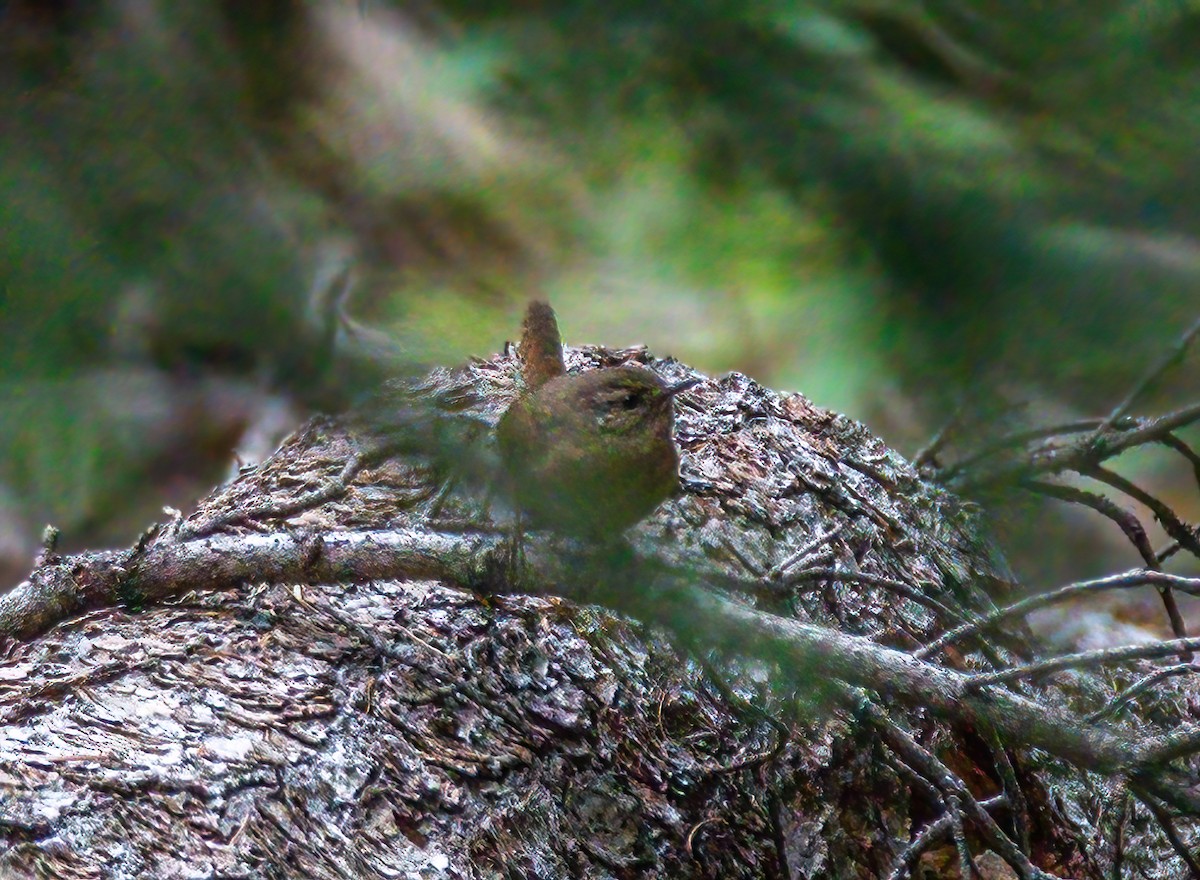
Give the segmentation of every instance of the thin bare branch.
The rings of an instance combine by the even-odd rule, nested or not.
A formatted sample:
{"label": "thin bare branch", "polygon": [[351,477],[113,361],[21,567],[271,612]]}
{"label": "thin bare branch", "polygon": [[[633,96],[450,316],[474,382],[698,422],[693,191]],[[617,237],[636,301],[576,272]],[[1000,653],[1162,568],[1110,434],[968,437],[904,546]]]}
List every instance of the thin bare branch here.
{"label": "thin bare branch", "polygon": [[1161,737],[1142,743],[1139,765],[1146,768],[1160,767],[1176,759],[1189,756],[1200,750],[1200,725],[1190,724],[1181,726]]}
{"label": "thin bare branch", "polygon": [[[1159,561],[1151,546],[1144,528],[1134,514],[1101,495],[1076,488],[1035,480],[1024,480],[1021,485],[1031,490],[1064,501],[1078,503],[1099,512],[1117,524],[1133,544],[1148,566],[1157,568]],[[1187,634],[1186,626],[1170,587],[1162,586],[1159,591],[1175,638],[1185,638]],[[1097,465],[1088,475],[1101,479],[1111,473]],[[1191,661],[1191,655],[1182,655],[1182,660]]]}
{"label": "thin bare branch", "polygon": [[1139,791],[1137,786],[1131,786],[1134,795],[1146,807],[1160,826],[1175,852],[1188,868],[1193,878],[1200,878],[1200,864],[1182,839],[1171,817],[1157,800],[1143,791]]}
{"label": "thin bare branch", "polygon": [[1200,558],[1200,544],[1194,528],[1184,523],[1167,504],[1144,490],[1131,481],[1100,465],[1080,471],[1085,475],[1111,486],[1144,505],[1150,510],[1169,536],[1194,555]]}
{"label": "thin bare branch", "polygon": [[1128,414],[1143,396],[1172,369],[1181,363],[1188,349],[1200,331],[1200,319],[1198,319],[1175,343],[1156,364],[1152,366],[1121,402],[1114,408],[1101,426],[1100,430],[1112,427],[1119,419]]}
{"label": "thin bare branch", "polygon": [[1180,428],[1200,421],[1200,403],[1195,403],[1157,418],[1129,420],[1129,426],[1115,424],[1102,431],[1098,430],[1070,444],[1046,444],[992,467],[973,469],[941,481],[956,491],[976,490],[991,486],[1013,484],[1042,475],[1051,475],[1069,471],[1081,472],[1092,466],[1117,456],[1129,449],[1161,440]]}
{"label": "thin bare branch", "polygon": [[927,444],[916,453],[912,460],[913,466],[919,468],[927,464],[933,464],[939,452],[945,447],[953,433],[961,425],[964,412],[963,407],[960,405],[953,414],[934,435]]}
{"label": "thin bare branch", "polygon": [[[906,876],[913,877],[912,871],[922,854],[935,844],[943,840],[952,832],[955,817],[948,812],[942,816],[925,826],[897,858],[895,865],[887,880],[903,880]],[[1006,805],[1007,801],[1004,795],[997,795],[980,802],[981,807],[990,812]]]}
{"label": "thin bare branch", "polygon": [[[0,598],[0,633],[26,639],[72,613],[127,601],[144,602],[199,589],[223,589],[249,582],[298,583],[420,578],[494,594],[552,595],[574,601],[600,604],[720,651],[758,659],[793,673],[796,683],[839,682],[887,695],[890,700],[968,725],[991,724],[1005,741],[1036,747],[1098,774],[1123,776],[1137,765],[1138,746],[1125,731],[1104,724],[1085,724],[1065,709],[1033,700],[1003,688],[979,688],[990,679],[934,665],[866,638],[763,612],[697,585],[699,576],[626,551],[613,557],[584,553],[577,544],[546,535],[528,543],[521,566],[510,568],[506,543],[494,533],[458,532],[446,535],[420,530],[387,531],[221,535],[181,543],[163,535],[129,551],[62,558],[37,570],[30,580]],[[1138,781],[1157,798],[1179,809],[1200,813],[1200,794],[1172,779],[1147,776]],[[1127,657],[1169,654],[1184,646],[1175,641],[1128,650]],[[1029,672],[1024,669],[997,674],[1014,678]],[[1102,654],[1105,663],[1119,655],[1111,651]]]}
{"label": "thin bare branch", "polygon": [[[1148,507],[1171,538],[1200,559],[1200,543],[1197,539],[1193,528],[1183,523],[1167,505],[1125,478],[1102,466],[1096,465],[1083,473],[1115,488]],[[1160,594],[1176,639],[1187,637],[1187,628],[1170,587],[1160,587]],[[1192,654],[1184,653],[1181,658],[1187,663],[1192,659]]]}
{"label": "thin bare branch", "polygon": [[861,584],[881,587],[942,614],[948,621],[963,621],[967,619],[964,614],[949,607],[928,595],[918,587],[894,579],[862,572],[853,572],[832,568],[808,568],[786,575],[783,580],[784,586],[794,586],[801,583],[827,580]]}
{"label": "thin bare branch", "polygon": [[345,495],[354,479],[362,470],[391,456],[404,445],[398,444],[381,443],[373,447],[355,452],[336,475],[330,478],[323,485],[283,502],[268,501],[253,506],[230,511],[220,516],[201,519],[193,524],[180,526],[179,537],[183,540],[199,539],[215,533],[224,528],[248,522],[266,522],[283,519],[314,508]]}
{"label": "thin bare branch", "polygon": [[1004,621],[1022,616],[1082,594],[1150,585],[1158,587],[1168,586],[1193,595],[1200,595],[1200,578],[1191,578],[1148,569],[1135,569],[1130,571],[1092,580],[1073,583],[1052,591],[1032,596],[990,613],[979,620],[962,625],[946,633],[927,645],[913,652],[913,656],[924,660],[945,646],[967,637],[987,630]]}
{"label": "thin bare branch", "polygon": [[1147,566],[1156,567],[1156,558],[1144,528],[1133,513],[1123,508],[1104,496],[1074,487],[1030,479],[1022,481],[1020,485],[1030,491],[1066,502],[1079,504],[1094,510],[1117,524],[1138,551]]}
{"label": "thin bare branch", "polygon": [[[877,729],[885,743],[900,759],[926,777],[941,793],[949,813],[956,813],[967,816],[983,837],[1007,863],[1015,869],[1020,877],[1050,880],[1049,876],[1034,866],[1016,844],[1003,832],[990,815],[972,795],[960,778],[931,752],[923,747],[909,734],[888,718],[885,713],[867,699],[861,699],[856,709],[857,713],[864,716]],[[962,870],[970,870],[971,861],[965,846],[965,837],[956,833],[956,845]],[[951,827],[955,828],[962,821],[951,816]]]}
{"label": "thin bare branch", "polygon": [[985,687],[1072,668],[1087,668],[1139,659],[1151,659],[1200,649],[1200,638],[1189,638],[1167,640],[1150,644],[1101,649],[1062,656],[1005,670],[973,675],[968,685],[969,690],[977,690]]}
{"label": "thin bare branch", "polygon": [[1028,804],[1020,787],[1016,772],[1004,743],[993,727],[987,725],[980,728],[987,740],[993,756],[993,760],[1002,784],[1006,799],[1011,804],[1013,824],[1016,835],[1016,841],[1024,855],[1029,855],[1031,851],[1030,820]]}
{"label": "thin bare branch", "polygon": [[800,562],[806,559],[840,535],[846,525],[843,523],[829,529],[824,533],[811,540],[777,566],[775,568],[776,576],[781,577],[790,569]]}
{"label": "thin bare branch", "polygon": [[488,532],[444,534],[411,530],[332,532],[304,536],[283,532],[248,535],[214,535],[196,540],[176,541],[168,533],[130,550],[65,556],[34,571],[30,578],[0,597],[0,635],[29,640],[58,622],[83,611],[158,600],[196,590],[228,588],[249,582],[300,583],[390,578],[442,578],[468,587],[484,576],[478,566],[489,564],[489,553],[504,544],[500,536]]}
{"label": "thin bare branch", "polygon": [[1160,565],[1168,559],[1175,555],[1183,549],[1179,542],[1172,541],[1156,552],[1155,557],[1157,561]]}
{"label": "thin bare branch", "polygon": [[1138,426],[1113,435],[1101,438],[1099,442],[1103,460],[1113,457],[1129,449],[1151,442],[1156,442],[1180,428],[1193,424],[1200,419],[1200,404],[1193,404],[1157,418],[1138,421]]}
{"label": "thin bare branch", "polygon": [[1191,464],[1193,470],[1193,474],[1198,486],[1200,486],[1200,454],[1195,451],[1186,443],[1172,433],[1165,436],[1160,441],[1162,444],[1178,452]]}
{"label": "thin bare branch", "polygon": [[963,820],[962,798],[957,793],[946,793],[945,798],[947,814],[951,823],[952,834],[955,845],[959,876],[965,880],[970,880],[976,876],[976,872],[967,841]]}
{"label": "thin bare branch", "polygon": [[1174,666],[1167,667],[1144,677],[1134,684],[1115,695],[1105,706],[1085,718],[1089,722],[1096,722],[1115,714],[1139,696],[1168,678],[1200,672],[1200,668],[1191,663],[1182,663]]}
{"label": "thin bare branch", "polygon": [[1035,442],[1042,440],[1049,440],[1094,430],[1102,424],[1102,419],[1090,418],[1014,432],[1000,437],[986,444],[980,449],[940,471],[937,478],[947,480],[989,458],[1009,451],[1022,449]]}

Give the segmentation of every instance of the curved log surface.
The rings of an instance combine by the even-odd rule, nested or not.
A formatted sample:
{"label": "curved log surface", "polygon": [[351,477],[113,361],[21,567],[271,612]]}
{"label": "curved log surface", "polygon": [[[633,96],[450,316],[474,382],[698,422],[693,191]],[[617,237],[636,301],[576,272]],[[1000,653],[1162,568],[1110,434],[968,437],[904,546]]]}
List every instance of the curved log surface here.
{"label": "curved log surface", "polygon": [[[675,582],[765,619],[878,646],[884,665],[991,608],[1013,579],[981,530],[978,511],[929,483],[859,424],[731,373],[685,392],[676,409],[684,491],[629,534],[638,564],[592,577],[579,547],[536,532],[525,537],[526,578],[553,570],[560,583],[521,584],[504,572],[506,521],[501,501],[487,504],[473,474],[487,470],[488,430],[514,394],[516,362],[500,356],[432,376],[423,391],[481,452],[464,460],[459,489],[444,496],[425,440],[393,444],[405,403],[386,397],[364,416],[315,420],[266,461],[212,494],[188,520],[162,525],[133,550],[45,559],[30,581],[0,600],[0,630],[8,633],[0,673],[0,876],[16,878],[869,877],[925,871],[955,877],[967,849],[980,869],[1076,877],[1110,877],[1116,861],[1154,876],[1185,876],[1167,831],[1115,783],[1127,760],[1118,742],[1096,775],[1071,763],[1072,751],[1037,748],[981,721],[964,689],[923,703],[899,674],[892,689],[812,651],[773,656],[733,636],[771,629],[734,628],[715,641],[701,602],[691,631],[685,605],[658,614],[648,571],[684,572]],[[920,666],[950,681],[1037,655],[1017,628],[998,639],[969,641]],[[1190,678],[1177,676],[1134,705],[1146,720],[1094,730],[1111,740],[1153,721],[1167,730],[1196,715]],[[1105,704],[1114,690],[1081,673],[1016,693],[1080,716]],[[693,371],[637,350],[569,349],[570,369],[640,361],[675,382]],[[577,601],[589,597],[585,585],[627,597],[641,621]],[[963,798],[989,811],[996,824],[962,806]]]}

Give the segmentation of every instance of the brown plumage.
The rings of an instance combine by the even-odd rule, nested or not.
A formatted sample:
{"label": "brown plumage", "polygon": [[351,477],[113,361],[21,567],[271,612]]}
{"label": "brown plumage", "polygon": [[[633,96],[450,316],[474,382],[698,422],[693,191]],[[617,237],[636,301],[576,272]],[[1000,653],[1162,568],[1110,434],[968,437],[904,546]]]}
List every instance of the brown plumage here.
{"label": "brown plumage", "polygon": [[[546,312],[553,325],[554,352],[544,346],[545,337],[529,346],[535,357],[523,361],[527,387],[502,416],[497,431],[510,497],[535,526],[596,539],[617,535],[646,516],[678,487],[678,454],[672,438],[674,395],[696,383],[695,379],[669,387],[652,371],[631,365],[545,378],[545,365],[553,354],[561,360],[556,321],[547,304],[535,303],[525,324],[526,335],[532,327],[546,328]],[[527,339],[522,338],[522,355],[527,351]],[[535,321],[532,317],[535,308],[541,313]],[[530,382],[530,363],[536,364]]]}

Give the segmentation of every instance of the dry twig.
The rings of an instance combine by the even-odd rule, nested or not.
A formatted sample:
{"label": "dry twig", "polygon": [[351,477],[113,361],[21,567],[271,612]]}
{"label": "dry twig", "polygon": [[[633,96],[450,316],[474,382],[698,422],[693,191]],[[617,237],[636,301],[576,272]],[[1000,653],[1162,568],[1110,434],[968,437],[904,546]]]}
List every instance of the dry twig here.
{"label": "dry twig", "polygon": [[1027,615],[1037,610],[1089,593],[1151,585],[1158,587],[1171,587],[1193,595],[1200,595],[1200,578],[1192,578],[1143,568],[1101,578],[1073,583],[1052,591],[1037,594],[996,610],[978,620],[960,625],[914,652],[916,658],[925,659],[948,645],[973,635],[984,632],[1007,620]]}

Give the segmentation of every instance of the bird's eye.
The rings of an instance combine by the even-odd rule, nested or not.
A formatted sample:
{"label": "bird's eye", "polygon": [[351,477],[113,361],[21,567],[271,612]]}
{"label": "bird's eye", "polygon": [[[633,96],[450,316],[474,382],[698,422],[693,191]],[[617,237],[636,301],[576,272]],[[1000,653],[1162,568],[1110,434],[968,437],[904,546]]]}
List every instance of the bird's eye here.
{"label": "bird's eye", "polygon": [[630,392],[623,397],[620,402],[621,407],[626,410],[632,410],[638,407],[641,398],[639,394],[635,392]]}

